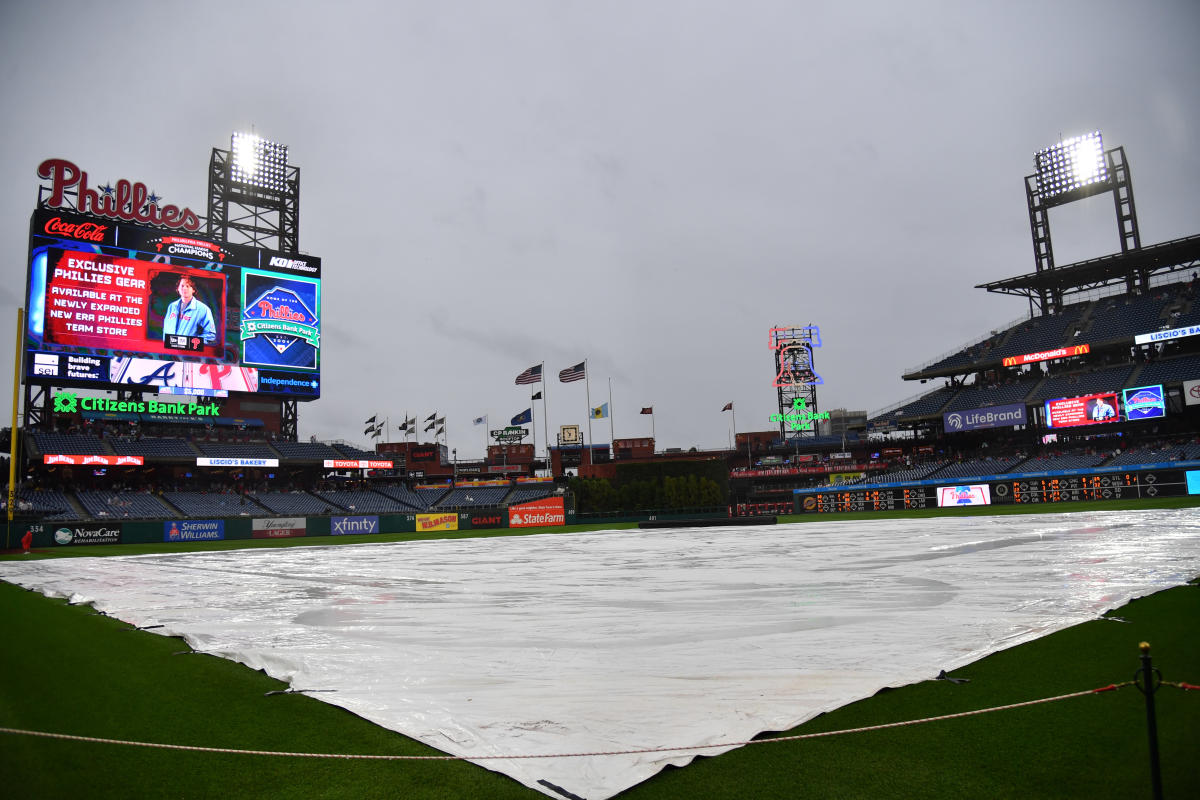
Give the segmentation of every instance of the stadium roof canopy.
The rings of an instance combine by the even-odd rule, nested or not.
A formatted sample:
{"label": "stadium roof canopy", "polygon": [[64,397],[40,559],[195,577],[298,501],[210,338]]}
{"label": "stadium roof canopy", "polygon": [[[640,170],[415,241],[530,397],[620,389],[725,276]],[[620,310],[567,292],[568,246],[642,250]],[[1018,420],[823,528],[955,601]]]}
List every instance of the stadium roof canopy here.
{"label": "stadium roof canopy", "polygon": [[1120,283],[1130,288],[1149,285],[1150,279],[1157,275],[1192,269],[1200,269],[1200,235],[1194,235],[1128,251],[1092,259],[1052,269],[1013,277],[975,286],[991,292],[1017,295],[1036,300],[1043,291],[1058,292],[1065,296],[1089,291]]}

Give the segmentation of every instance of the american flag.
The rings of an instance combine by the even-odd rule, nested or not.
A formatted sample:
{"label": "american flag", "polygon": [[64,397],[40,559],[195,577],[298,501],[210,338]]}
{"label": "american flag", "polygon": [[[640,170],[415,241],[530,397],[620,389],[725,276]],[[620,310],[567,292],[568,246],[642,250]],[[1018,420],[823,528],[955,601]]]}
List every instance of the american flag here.
{"label": "american flag", "polygon": [[560,382],[572,382],[584,379],[586,377],[585,366],[586,362],[581,362],[578,364],[560,371],[559,377]]}
{"label": "american flag", "polygon": [[531,367],[518,375],[515,380],[516,385],[532,384],[541,382],[542,378],[542,365],[540,364]]}

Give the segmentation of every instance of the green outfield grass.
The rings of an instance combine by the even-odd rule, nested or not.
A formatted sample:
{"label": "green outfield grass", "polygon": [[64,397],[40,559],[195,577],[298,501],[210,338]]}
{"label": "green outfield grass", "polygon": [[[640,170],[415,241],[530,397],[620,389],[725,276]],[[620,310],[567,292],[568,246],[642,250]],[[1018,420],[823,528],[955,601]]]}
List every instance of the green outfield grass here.
{"label": "green outfield grass", "polygon": [[[188,649],[181,640],[138,631],[91,610],[0,583],[0,726],[122,739],[245,749],[376,754],[438,754],[430,748],[305,695],[263,696],[286,685],[235,663],[204,655],[175,655]],[[789,743],[757,744],[665,772],[622,794],[621,798],[921,798],[1117,798],[1150,796],[1144,698],[1131,686],[1118,691],[952,721]],[[534,798],[544,796],[489,770],[459,762],[364,762],[189,753],[1,734],[0,756],[6,796],[26,798],[241,797],[318,798]],[[1200,586],[1192,584],[1136,600],[1112,614],[1129,621],[1095,620],[984,659],[952,673],[971,682],[930,681],[889,690],[815,719],[787,734],[834,730],[972,710],[1127,682],[1138,667],[1138,642],[1149,641],[1165,680],[1200,684]],[[1156,695],[1166,797],[1192,797],[1200,786],[1200,693],[1165,687]],[[305,540],[63,548],[54,555],[111,554],[268,545],[325,544],[417,538],[407,534]],[[848,521],[845,515],[800,518]],[[1114,511],[1123,506],[1110,502],[1096,505]]]}

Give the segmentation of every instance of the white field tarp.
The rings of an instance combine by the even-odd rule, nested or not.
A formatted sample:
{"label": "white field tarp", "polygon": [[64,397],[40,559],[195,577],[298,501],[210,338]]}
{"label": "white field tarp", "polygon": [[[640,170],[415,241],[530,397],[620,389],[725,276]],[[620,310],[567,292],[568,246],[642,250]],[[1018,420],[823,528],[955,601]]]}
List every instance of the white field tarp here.
{"label": "white field tarp", "polygon": [[[1132,599],[1183,583],[1200,572],[1200,513],[1193,509],[845,522],[829,521],[773,526],[606,532],[0,563],[0,578],[55,596],[64,596],[139,626],[162,625],[154,632],[183,637],[193,649],[242,662],[379,724],[459,756],[579,753],[745,741],[763,731],[782,730],[883,688],[925,680],[999,650],[1095,617]],[[723,749],[480,762],[554,798],[561,796],[548,783],[590,800],[607,798],[671,765]]]}

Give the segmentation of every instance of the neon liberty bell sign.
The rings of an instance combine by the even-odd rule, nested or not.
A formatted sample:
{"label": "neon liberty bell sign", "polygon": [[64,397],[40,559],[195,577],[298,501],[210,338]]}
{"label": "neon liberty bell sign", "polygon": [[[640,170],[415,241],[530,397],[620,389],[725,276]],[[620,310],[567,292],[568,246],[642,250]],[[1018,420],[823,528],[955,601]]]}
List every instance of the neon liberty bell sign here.
{"label": "neon liberty bell sign", "polygon": [[[800,387],[822,385],[824,379],[813,369],[813,348],[821,346],[820,332],[818,326],[810,325],[799,329],[800,337],[779,338],[778,334],[788,329],[772,328],[770,332],[770,347],[778,351],[779,370],[772,385],[777,388]],[[830,412],[816,412],[808,409],[805,398],[795,398],[791,410],[785,414],[773,414],[769,420],[774,423],[786,422],[792,431],[812,431],[815,421],[830,419]]]}

